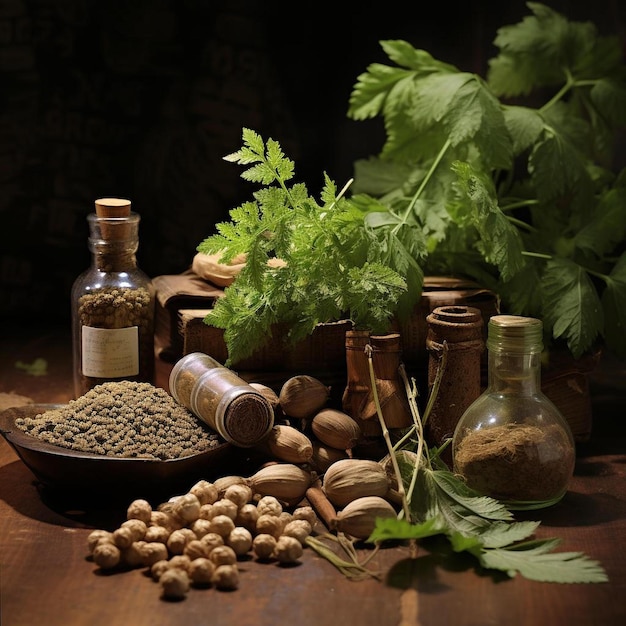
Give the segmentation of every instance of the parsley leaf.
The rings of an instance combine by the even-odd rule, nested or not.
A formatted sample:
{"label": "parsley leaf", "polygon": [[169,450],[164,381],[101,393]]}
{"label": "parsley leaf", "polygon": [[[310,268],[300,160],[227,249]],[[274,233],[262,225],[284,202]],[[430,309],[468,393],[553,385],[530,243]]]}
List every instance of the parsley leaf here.
{"label": "parsley leaf", "polygon": [[294,163],[284,155],[278,141],[264,139],[251,129],[243,129],[243,147],[225,159],[247,167],[241,177],[264,186],[253,193],[253,199],[230,211],[230,220],[216,225],[216,233],[199,244],[198,252],[221,253],[223,262],[243,253],[246,258],[245,267],[204,319],[205,323],[224,329],[229,365],[245,358],[264,345],[274,334],[294,342],[312,333],[317,324],[348,318],[358,327],[380,332],[388,330],[401,298],[407,289],[407,276],[413,271],[414,298],[421,293],[421,272],[414,273],[414,258],[401,249],[398,237],[380,238],[366,223],[363,209],[339,194],[334,183],[326,176],[319,201],[313,198],[302,183],[287,184],[294,176]]}
{"label": "parsley leaf", "polygon": [[[351,95],[348,116],[358,120],[381,115],[387,136],[378,156],[356,161],[354,191],[368,196],[360,201],[371,210],[366,217],[377,231],[421,230],[427,246],[416,259],[426,274],[461,273],[494,290],[501,297],[502,309],[509,313],[539,317],[545,323],[547,347],[563,343],[576,359],[602,341],[619,356],[626,356],[624,336],[617,321],[626,297],[624,282],[610,277],[623,250],[626,216],[623,193],[626,170],[616,173],[610,170],[617,131],[626,126],[626,74],[618,38],[600,36],[592,22],[574,22],[541,3],[530,2],[530,13],[517,24],[501,26],[494,40],[498,53],[489,61],[486,78],[460,70],[401,40],[380,41],[392,64],[373,64],[358,76]],[[381,204],[394,219],[383,218]]]}
{"label": "parsley leaf", "polygon": [[549,552],[560,543],[556,538],[552,540],[534,541],[517,544],[509,548],[486,549],[481,551],[478,557],[481,564],[488,569],[496,569],[505,571],[511,578],[518,572],[527,579],[545,582],[568,583],[594,583],[607,582],[608,578],[603,568],[594,560],[579,552]]}

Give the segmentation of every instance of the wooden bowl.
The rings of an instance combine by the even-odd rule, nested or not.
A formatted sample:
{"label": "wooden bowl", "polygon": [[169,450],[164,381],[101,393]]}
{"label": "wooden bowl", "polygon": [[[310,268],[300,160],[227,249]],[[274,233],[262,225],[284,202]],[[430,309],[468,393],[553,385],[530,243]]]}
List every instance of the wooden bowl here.
{"label": "wooden bowl", "polygon": [[0,413],[0,432],[40,483],[47,487],[73,495],[86,495],[106,492],[145,498],[155,494],[177,495],[187,490],[198,480],[210,478],[219,474],[232,450],[231,443],[221,443],[210,450],[181,458],[164,460],[116,457],[72,450],[51,444],[30,435],[18,428],[15,423],[18,418],[32,417],[63,405],[53,404],[30,404],[8,409]]}

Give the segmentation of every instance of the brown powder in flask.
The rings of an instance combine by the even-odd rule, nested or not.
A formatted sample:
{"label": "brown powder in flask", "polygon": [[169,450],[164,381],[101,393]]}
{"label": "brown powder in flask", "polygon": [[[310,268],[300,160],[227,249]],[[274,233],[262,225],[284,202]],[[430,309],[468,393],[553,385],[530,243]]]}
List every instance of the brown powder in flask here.
{"label": "brown powder in flask", "polygon": [[515,501],[538,502],[558,498],[565,493],[575,462],[575,454],[563,430],[555,425],[544,428],[531,425],[510,423],[469,432],[461,442],[455,454],[455,470],[463,475],[468,485],[477,491],[504,502]]}

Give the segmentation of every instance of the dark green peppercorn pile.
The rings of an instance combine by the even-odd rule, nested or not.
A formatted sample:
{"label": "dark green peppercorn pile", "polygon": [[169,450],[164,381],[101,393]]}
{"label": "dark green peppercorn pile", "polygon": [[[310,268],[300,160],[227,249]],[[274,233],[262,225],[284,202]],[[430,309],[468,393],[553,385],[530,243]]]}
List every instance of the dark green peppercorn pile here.
{"label": "dark green peppercorn pile", "polygon": [[31,418],[16,419],[16,426],[30,435],[54,445],[78,451],[116,457],[165,460],[180,458],[212,449],[221,443],[219,436],[208,428],[164,390],[148,383],[122,381],[102,383],[78,398],[59,408],[50,410]]}

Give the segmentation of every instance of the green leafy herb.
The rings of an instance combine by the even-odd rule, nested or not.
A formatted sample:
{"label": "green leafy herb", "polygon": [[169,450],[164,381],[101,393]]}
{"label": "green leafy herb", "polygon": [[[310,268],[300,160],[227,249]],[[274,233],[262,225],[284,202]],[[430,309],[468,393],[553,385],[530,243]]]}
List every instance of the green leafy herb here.
{"label": "green leafy herb", "polygon": [[[397,236],[390,233],[379,239],[374,231],[365,224],[361,209],[338,192],[335,185],[325,174],[320,203],[311,197],[303,184],[286,185],[294,177],[294,164],[283,153],[278,142],[271,139],[266,142],[253,130],[243,129],[243,148],[225,159],[248,167],[242,174],[242,178],[265,186],[253,193],[254,199],[230,211],[231,221],[218,224],[216,234],[205,239],[197,248],[204,253],[222,253],[222,261],[227,262],[242,252],[246,255],[245,267],[205,319],[206,323],[224,329],[229,364],[246,357],[267,342],[278,323],[285,330],[288,341],[296,341],[312,333],[317,324],[348,318],[357,327],[382,332],[389,328],[400,299],[407,290],[406,275],[412,274],[414,299],[419,297],[423,275],[414,258],[397,252]],[[271,259],[278,259],[283,263],[271,264]]]}
{"label": "green leafy herb", "polygon": [[[394,466],[398,486],[397,491],[402,497],[402,511],[397,519],[378,519],[374,530],[367,541],[380,545],[384,541],[408,540],[412,542],[437,537],[445,538],[444,548],[451,547],[454,552],[465,552],[476,558],[481,567],[492,570],[501,570],[511,578],[518,573],[527,578],[540,581],[567,583],[597,583],[609,580],[599,563],[578,552],[553,553],[560,540],[553,538],[541,540],[531,538],[540,524],[535,521],[516,522],[512,514],[502,503],[474,491],[458,476],[449,471],[439,457],[440,450],[424,447],[423,432],[433,402],[428,403],[422,420],[415,399],[415,382],[410,383],[402,367],[400,373],[404,380],[414,424],[401,440],[393,445],[374,391],[378,416],[391,458],[395,460]],[[438,383],[445,373],[445,352],[437,373],[429,401],[438,394]],[[408,462],[402,451],[416,447],[415,462]],[[369,358],[371,385],[375,391],[376,378],[370,351]],[[418,441],[411,442],[413,435]]]}
{"label": "green leafy herb", "polygon": [[[379,549],[384,542],[409,541],[412,558],[417,557],[419,542],[424,543],[430,552],[465,553],[475,559],[480,567],[503,572],[511,578],[518,574],[536,581],[563,583],[600,583],[609,580],[601,564],[578,552],[553,552],[560,542],[557,538],[537,539],[532,538],[540,523],[536,521],[516,522],[512,514],[501,502],[473,491],[461,478],[450,471],[440,458],[441,449],[428,449],[424,444],[424,428],[445,370],[446,353],[444,349],[423,419],[417,407],[415,381],[409,381],[403,368],[399,367],[413,419],[413,426],[393,445],[383,416],[376,390],[376,379],[371,350],[366,349],[370,368],[370,381],[378,417],[396,476],[396,489],[402,500],[401,510],[396,519],[379,519],[367,541]],[[339,535],[336,540],[350,560],[341,559],[324,541],[330,536],[319,537],[309,544],[332,563],[345,575],[354,580],[377,575],[366,568],[367,559],[360,561],[352,545],[345,536]]]}
{"label": "green leafy herb", "polygon": [[[615,174],[611,169],[616,132],[626,125],[626,73],[617,37],[600,37],[594,24],[573,22],[542,4],[533,2],[527,4],[532,13],[519,23],[499,28],[494,43],[500,52],[490,60],[487,78],[461,71],[404,41],[387,40],[380,43],[394,65],[372,64],[358,78],[350,98],[349,116],[356,120],[382,116],[387,137],[378,157],[355,162],[354,200],[366,213],[372,229],[397,234],[420,231],[427,243],[428,256],[420,261],[425,273],[467,274],[499,294],[507,312],[540,317],[552,342],[563,342],[577,358],[601,339],[617,354],[626,357],[626,336],[622,320],[626,319],[626,285],[624,281],[626,220],[626,172]],[[398,236],[397,244],[411,257],[407,236]]]}

